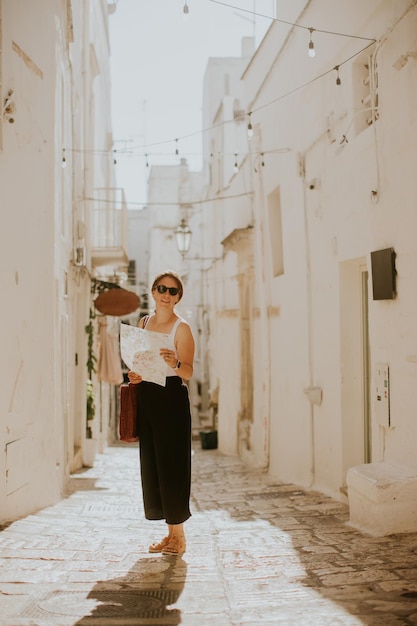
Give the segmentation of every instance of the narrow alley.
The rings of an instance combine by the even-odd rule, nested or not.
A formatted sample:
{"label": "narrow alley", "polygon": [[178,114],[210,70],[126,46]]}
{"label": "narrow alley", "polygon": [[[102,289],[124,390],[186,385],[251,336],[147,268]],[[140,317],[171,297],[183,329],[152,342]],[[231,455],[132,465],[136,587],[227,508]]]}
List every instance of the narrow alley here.
{"label": "narrow alley", "polygon": [[141,500],[137,448],[128,446],[109,448],[99,455],[94,468],[83,470],[71,477],[65,498],[57,504],[2,528],[0,534],[0,626],[107,626],[150,625],[223,626],[296,625],[391,626],[417,624],[417,535],[398,535],[378,539],[363,535],[348,525],[348,507],[317,493],[308,493],[292,485],[273,483],[260,471],[249,469],[236,458],[226,457],[215,450],[202,450],[196,445],[193,458],[192,517],[187,524],[187,552],[180,558],[148,554],[148,544],[164,535],[164,524],[144,520]]}

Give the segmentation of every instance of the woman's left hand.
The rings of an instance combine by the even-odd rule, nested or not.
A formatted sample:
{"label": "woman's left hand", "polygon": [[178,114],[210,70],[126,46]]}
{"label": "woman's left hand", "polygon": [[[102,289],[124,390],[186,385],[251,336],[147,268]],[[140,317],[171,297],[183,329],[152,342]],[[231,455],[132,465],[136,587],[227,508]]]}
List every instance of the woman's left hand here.
{"label": "woman's left hand", "polygon": [[160,350],[160,354],[161,356],[164,360],[166,364],[172,368],[174,368],[177,362],[174,351],[165,348],[161,348]]}

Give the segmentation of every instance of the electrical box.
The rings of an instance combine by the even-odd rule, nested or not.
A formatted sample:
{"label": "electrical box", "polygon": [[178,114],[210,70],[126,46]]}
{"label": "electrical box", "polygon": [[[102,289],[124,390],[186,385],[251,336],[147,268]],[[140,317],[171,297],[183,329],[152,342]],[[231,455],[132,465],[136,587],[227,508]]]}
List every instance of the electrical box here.
{"label": "electrical box", "polygon": [[396,295],[396,274],[395,261],[396,255],[393,247],[385,249],[371,252],[372,283],[373,287],[373,300],[377,300],[394,299]]}
{"label": "electrical box", "polygon": [[390,425],[390,402],[389,379],[389,365],[386,363],[378,363],[376,366],[376,415],[378,424],[382,426],[389,427]]}

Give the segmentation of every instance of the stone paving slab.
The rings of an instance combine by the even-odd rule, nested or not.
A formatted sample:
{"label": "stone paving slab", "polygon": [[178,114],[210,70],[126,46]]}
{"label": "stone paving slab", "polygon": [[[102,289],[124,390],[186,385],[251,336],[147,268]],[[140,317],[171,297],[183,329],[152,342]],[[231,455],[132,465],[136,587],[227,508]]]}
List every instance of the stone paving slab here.
{"label": "stone paving slab", "polygon": [[297,486],[275,483],[260,471],[246,467],[236,458],[223,456],[216,450],[201,450],[197,443],[193,456],[192,517],[187,523],[187,551],[182,558],[149,555],[147,545],[166,534],[163,522],[147,522],[143,517],[137,448],[129,446],[109,448],[97,457],[95,467],[83,470],[71,477],[65,496],[61,502],[4,527],[0,532],[0,626],[160,626],[181,624],[187,626],[257,626],[268,624],[279,626],[417,626],[417,534],[374,538],[362,534],[348,525],[348,507],[318,493],[304,491]]}

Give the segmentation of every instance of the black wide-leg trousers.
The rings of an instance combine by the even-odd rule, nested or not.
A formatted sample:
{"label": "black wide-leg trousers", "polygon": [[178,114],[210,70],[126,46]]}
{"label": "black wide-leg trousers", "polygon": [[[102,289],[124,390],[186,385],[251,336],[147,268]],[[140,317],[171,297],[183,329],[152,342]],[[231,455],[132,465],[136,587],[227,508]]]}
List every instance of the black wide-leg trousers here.
{"label": "black wide-leg trousers", "polygon": [[149,520],[165,519],[168,524],[181,524],[191,516],[189,505],[191,481],[191,419],[188,387],[180,377],[167,377],[165,387],[149,382],[143,382],[138,384],[138,427],[142,488],[145,516]]}

